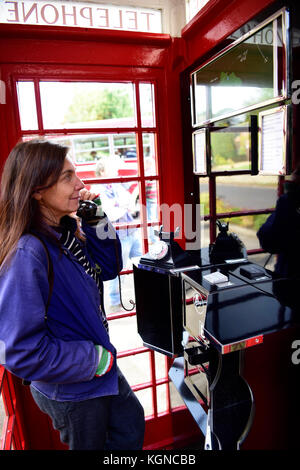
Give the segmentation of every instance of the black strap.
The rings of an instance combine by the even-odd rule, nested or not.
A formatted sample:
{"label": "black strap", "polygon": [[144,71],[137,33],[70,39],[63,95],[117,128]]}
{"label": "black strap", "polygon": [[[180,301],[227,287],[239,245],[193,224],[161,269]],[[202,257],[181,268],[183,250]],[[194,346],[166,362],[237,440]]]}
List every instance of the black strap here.
{"label": "black strap", "polygon": [[[30,234],[34,236],[40,241],[44,248],[47,256],[48,268],[48,273],[49,291],[47,301],[45,306],[44,319],[46,323],[47,321],[47,314],[50,303],[53,287],[54,279],[53,266],[49,252],[47,247],[44,241],[39,237],[35,234]],[[22,381],[23,385],[30,385],[31,383],[32,382],[24,379]]]}
{"label": "black strap", "polygon": [[47,256],[48,266],[48,273],[49,291],[47,301],[46,303],[44,317],[46,323],[47,320],[47,314],[50,303],[51,298],[53,289],[54,277],[53,266],[51,258],[47,247],[44,241],[35,234],[34,235],[35,237],[39,239],[43,246],[45,250]]}

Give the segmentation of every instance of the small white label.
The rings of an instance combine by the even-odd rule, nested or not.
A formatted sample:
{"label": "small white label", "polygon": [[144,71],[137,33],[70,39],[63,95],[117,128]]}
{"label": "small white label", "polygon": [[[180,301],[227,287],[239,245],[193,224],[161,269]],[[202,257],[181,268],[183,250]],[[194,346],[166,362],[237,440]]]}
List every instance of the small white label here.
{"label": "small white label", "polygon": [[218,284],[223,283],[228,281],[228,276],[224,275],[218,271],[204,276],[203,275],[203,279],[204,279],[210,283],[213,284]]}

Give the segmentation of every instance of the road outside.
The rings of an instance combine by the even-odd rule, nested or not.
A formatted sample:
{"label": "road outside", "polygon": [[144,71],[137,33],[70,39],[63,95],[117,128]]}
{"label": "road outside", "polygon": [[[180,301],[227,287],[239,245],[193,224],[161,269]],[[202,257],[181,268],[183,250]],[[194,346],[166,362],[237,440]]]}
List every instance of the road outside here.
{"label": "road outside", "polygon": [[[238,208],[238,210],[257,210],[271,208],[275,206],[277,198],[277,177],[259,176],[249,176],[245,176],[217,177],[217,198],[219,198],[231,208]],[[208,192],[208,185],[206,180],[200,180],[200,186],[201,192]]]}

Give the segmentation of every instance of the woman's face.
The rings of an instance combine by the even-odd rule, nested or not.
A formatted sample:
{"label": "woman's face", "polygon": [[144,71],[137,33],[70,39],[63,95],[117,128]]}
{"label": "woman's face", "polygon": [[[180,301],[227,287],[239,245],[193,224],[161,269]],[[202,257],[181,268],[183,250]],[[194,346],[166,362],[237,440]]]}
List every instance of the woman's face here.
{"label": "woman's face", "polygon": [[66,215],[70,214],[77,211],[79,204],[80,194],[80,190],[84,188],[84,184],[82,182],[77,176],[75,172],[75,167],[69,158],[66,157],[62,171],[56,184],[47,189],[41,190],[33,196],[38,200],[43,214],[46,218],[54,223],[59,224],[61,218]]}

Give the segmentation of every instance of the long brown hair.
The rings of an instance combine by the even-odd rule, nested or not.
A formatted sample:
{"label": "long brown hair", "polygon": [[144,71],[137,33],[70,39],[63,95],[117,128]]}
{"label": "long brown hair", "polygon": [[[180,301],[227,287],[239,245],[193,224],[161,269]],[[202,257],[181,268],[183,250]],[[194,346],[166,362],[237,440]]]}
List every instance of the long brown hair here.
{"label": "long brown hair", "polygon": [[6,161],[3,172],[1,182],[0,209],[0,267],[9,258],[16,248],[18,241],[23,234],[28,233],[32,230],[36,230],[44,233],[50,235],[50,230],[44,222],[38,201],[33,196],[35,191],[48,188],[56,183],[63,168],[64,162],[68,152],[68,147],[60,145],[44,140],[32,140],[17,144],[10,153]]}

